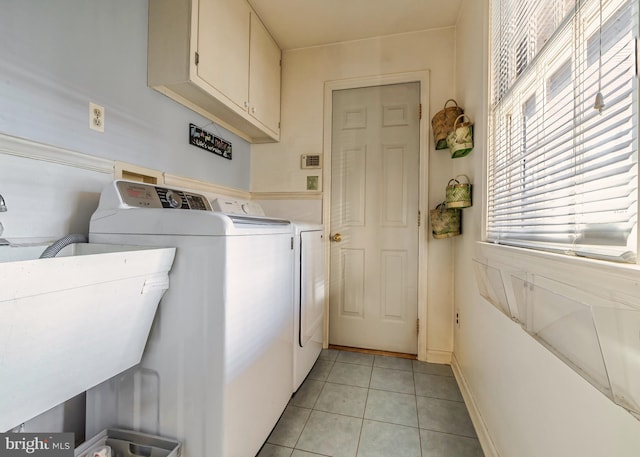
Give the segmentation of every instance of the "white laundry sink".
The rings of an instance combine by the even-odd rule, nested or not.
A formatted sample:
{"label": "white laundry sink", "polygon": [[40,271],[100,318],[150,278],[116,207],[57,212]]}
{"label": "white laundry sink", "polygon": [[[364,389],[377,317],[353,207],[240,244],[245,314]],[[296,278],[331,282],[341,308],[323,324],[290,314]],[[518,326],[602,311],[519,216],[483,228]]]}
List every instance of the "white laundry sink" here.
{"label": "white laundry sink", "polygon": [[168,274],[173,262],[176,248],[164,248],[78,243],[66,247],[55,258],[37,259],[45,247],[0,246],[0,370],[0,432],[4,432],[127,369],[140,361],[159,301],[169,284]]}

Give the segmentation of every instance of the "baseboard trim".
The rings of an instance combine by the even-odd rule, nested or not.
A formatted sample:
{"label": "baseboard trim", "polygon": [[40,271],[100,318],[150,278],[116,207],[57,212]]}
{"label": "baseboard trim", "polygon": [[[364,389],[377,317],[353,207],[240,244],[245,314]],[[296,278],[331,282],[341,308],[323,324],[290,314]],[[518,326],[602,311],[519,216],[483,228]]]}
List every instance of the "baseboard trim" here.
{"label": "baseboard trim", "polygon": [[427,350],[426,358],[426,362],[440,364],[451,364],[452,356],[451,352],[447,351],[435,350]]}
{"label": "baseboard trim", "polygon": [[468,384],[464,376],[460,366],[454,354],[452,354],[451,361],[451,366],[469,413],[480,443],[484,453],[485,457],[501,457],[492,440],[489,432],[475,401]]}

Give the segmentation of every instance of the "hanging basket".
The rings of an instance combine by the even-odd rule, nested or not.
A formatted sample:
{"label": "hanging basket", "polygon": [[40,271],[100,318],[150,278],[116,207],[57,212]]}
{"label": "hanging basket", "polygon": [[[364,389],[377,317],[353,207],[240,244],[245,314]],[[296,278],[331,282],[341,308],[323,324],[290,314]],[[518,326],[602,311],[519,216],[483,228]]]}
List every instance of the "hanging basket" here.
{"label": "hanging basket", "polygon": [[[454,123],[457,117],[463,114],[463,110],[459,107],[454,99],[450,99],[446,101],[443,109],[435,114],[431,121],[434,138],[435,146],[436,150],[447,149],[447,136],[454,128]],[[453,102],[455,106],[446,107],[449,102]]]}
{"label": "hanging basket", "polygon": [[456,208],[446,208],[445,203],[441,203],[434,209],[430,211],[430,215],[432,228],[432,234],[435,239],[440,239],[453,237],[461,234],[461,210]]}
{"label": "hanging basket", "polygon": [[[447,208],[464,208],[472,206],[471,197],[471,185],[469,179],[466,175],[460,175],[450,180],[446,188],[446,198],[445,203]],[[460,182],[463,178],[467,182]]]}
{"label": "hanging basket", "polygon": [[[455,119],[452,131],[448,133],[446,141],[451,153],[451,158],[458,158],[463,157],[469,154],[473,148],[473,125],[468,116],[461,114]],[[465,117],[467,118],[468,122],[459,122]]]}

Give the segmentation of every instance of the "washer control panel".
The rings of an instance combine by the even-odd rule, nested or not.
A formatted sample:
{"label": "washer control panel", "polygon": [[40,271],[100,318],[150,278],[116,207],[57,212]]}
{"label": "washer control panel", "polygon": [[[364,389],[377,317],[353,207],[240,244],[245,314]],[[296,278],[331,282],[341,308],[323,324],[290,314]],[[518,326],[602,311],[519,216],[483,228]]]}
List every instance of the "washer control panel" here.
{"label": "washer control panel", "polygon": [[143,208],[156,208],[212,211],[207,199],[202,195],[175,189],[168,188],[149,184],[124,181],[118,181],[116,185],[121,201],[125,206]]}

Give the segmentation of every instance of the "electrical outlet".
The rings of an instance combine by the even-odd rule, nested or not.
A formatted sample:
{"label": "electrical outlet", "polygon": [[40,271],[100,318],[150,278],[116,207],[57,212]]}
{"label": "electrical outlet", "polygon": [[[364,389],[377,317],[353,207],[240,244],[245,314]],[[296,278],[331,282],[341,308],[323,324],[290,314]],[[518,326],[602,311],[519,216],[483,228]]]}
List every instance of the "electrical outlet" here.
{"label": "electrical outlet", "polygon": [[104,107],[90,102],[89,107],[89,127],[93,130],[104,132],[105,114]]}
{"label": "electrical outlet", "polygon": [[456,311],[455,316],[455,324],[457,328],[460,328],[460,312],[458,311]]}

